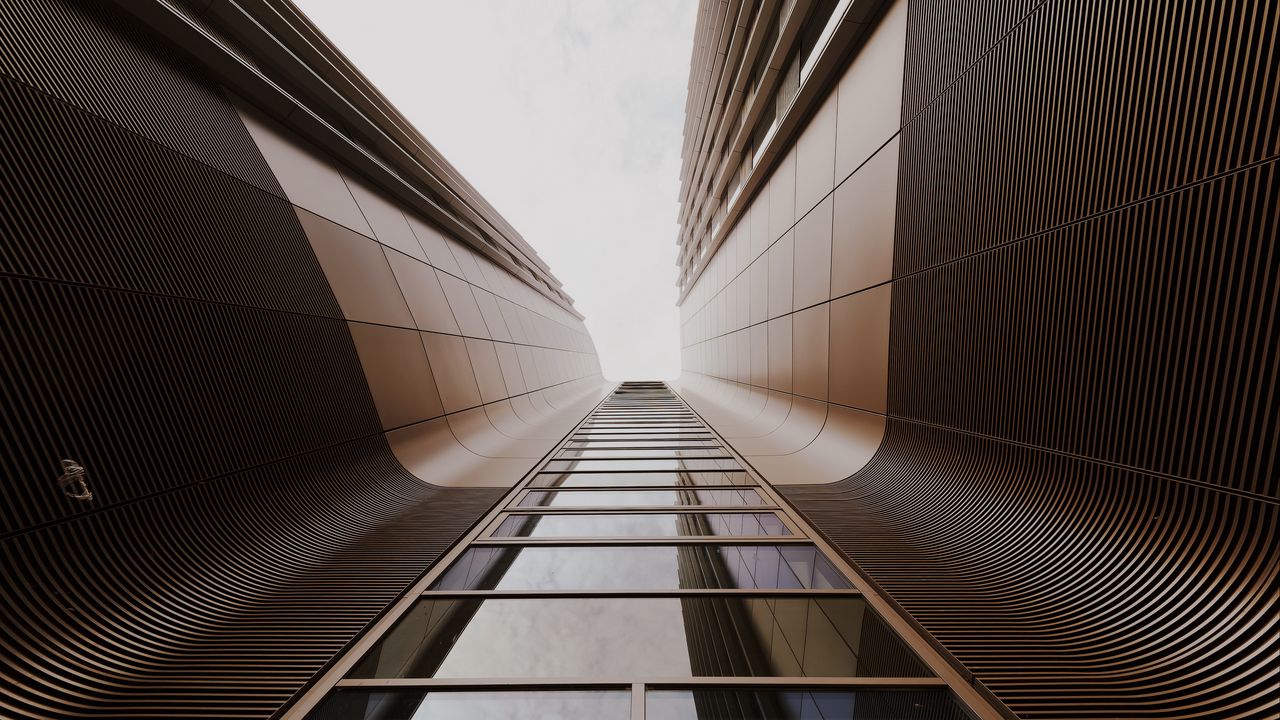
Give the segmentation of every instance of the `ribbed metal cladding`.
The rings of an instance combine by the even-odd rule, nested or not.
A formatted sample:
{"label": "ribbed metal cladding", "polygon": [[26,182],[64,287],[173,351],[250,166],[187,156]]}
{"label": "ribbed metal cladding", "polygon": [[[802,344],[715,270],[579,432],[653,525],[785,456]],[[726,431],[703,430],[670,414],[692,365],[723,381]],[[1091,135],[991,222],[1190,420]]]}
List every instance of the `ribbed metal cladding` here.
{"label": "ribbed metal cladding", "polygon": [[782,488],[793,503],[1022,718],[1209,717],[1269,717],[1276,710],[1276,599],[1280,589],[1278,505],[1007,443],[892,421],[883,447],[865,470],[835,485]]}
{"label": "ribbed metal cladding", "polygon": [[894,259],[887,436],[867,468],[834,485],[782,488],[810,519],[1011,708],[1024,718],[1269,718],[1280,708],[1277,632],[1280,589],[1280,468],[1276,313],[1280,310],[1280,275],[1276,258],[1280,75],[1274,67],[1280,12],[1274,3],[1246,2],[1211,8],[1176,2],[1102,3],[1066,2],[948,4],[911,0],[908,28]]}
{"label": "ribbed metal cladding", "polygon": [[0,72],[160,144],[282,198],[285,194],[231,107],[217,89],[199,77],[192,63],[136,26],[112,13],[107,4],[66,0],[11,0],[0,5]]}
{"label": "ribbed metal cladding", "polygon": [[1280,349],[1274,320],[1280,309],[1280,269],[1276,262],[1278,162],[1272,161],[931,268],[894,281],[889,406],[891,416],[962,430],[1274,498],[1280,496],[1280,468],[1277,464],[1278,370],[1272,359]]}
{"label": "ribbed metal cladding", "polygon": [[494,502],[501,490],[438,490],[405,473],[379,436],[308,454],[6,539],[0,547],[0,564],[6,579],[0,598],[3,605],[0,715],[7,717],[268,717]]}
{"label": "ribbed metal cladding", "polygon": [[[4,494],[0,511],[0,717],[269,717],[495,502],[499,491],[438,489],[406,473],[386,444],[350,332],[296,215],[239,118],[222,96],[163,45],[92,3],[17,2],[0,10],[0,228],[0,413]],[[64,457],[83,465],[93,500],[66,498],[57,482]]]}

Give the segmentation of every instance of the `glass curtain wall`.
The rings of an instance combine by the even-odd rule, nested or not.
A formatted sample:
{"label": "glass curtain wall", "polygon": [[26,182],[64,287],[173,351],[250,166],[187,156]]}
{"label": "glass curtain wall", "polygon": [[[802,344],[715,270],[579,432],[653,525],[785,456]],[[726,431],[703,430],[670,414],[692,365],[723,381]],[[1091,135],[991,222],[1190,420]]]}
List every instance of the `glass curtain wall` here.
{"label": "glass curtain wall", "polygon": [[316,719],[404,720],[551,718],[566,720],[692,720],[741,718],[767,720],[968,718],[948,689],[870,607],[838,565],[825,555],[767,487],[743,467],[707,426],[662,383],[624,383],[572,433],[384,633],[368,642],[357,662],[309,717]]}

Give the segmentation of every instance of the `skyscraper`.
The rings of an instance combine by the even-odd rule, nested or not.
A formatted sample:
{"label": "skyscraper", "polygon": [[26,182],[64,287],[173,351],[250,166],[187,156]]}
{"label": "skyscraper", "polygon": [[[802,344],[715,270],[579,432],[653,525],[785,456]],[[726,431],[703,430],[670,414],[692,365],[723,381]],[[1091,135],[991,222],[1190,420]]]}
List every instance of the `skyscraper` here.
{"label": "skyscraper", "polygon": [[682,397],[967,672],[1021,717],[1274,717],[1277,712],[1277,441],[1273,314],[1277,305],[1276,243],[1277,77],[1271,68],[1278,21],[1275,3],[1235,3],[1211,9],[1184,2],[892,2],[701,3],[690,80],[681,194]]}
{"label": "skyscraper", "polygon": [[684,375],[676,382],[605,381],[581,313],[539,254],[287,0],[102,3],[18,0],[0,8],[0,290],[4,423],[0,614],[0,717],[865,719],[1275,717],[1279,709],[1276,391],[1278,77],[1273,68],[1280,14],[1273,3],[951,3],[920,0],[700,0],[684,132],[678,271]]}

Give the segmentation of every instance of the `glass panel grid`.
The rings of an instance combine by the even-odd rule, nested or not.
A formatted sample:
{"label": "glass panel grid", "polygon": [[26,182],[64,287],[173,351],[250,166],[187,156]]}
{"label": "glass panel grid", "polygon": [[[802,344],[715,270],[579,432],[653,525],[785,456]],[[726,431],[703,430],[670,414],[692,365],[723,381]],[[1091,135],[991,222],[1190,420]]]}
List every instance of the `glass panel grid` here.
{"label": "glass panel grid", "polygon": [[[492,717],[769,718],[881,717],[875,709],[908,700],[917,708],[944,708],[929,715],[949,720],[950,693],[866,602],[847,577],[777,508],[771,498],[710,430],[662,384],[623,385],[574,431],[475,538],[370,647],[311,717],[410,718]],[[768,683],[767,689],[740,684],[752,677]],[[871,690],[861,678],[884,678]]]}

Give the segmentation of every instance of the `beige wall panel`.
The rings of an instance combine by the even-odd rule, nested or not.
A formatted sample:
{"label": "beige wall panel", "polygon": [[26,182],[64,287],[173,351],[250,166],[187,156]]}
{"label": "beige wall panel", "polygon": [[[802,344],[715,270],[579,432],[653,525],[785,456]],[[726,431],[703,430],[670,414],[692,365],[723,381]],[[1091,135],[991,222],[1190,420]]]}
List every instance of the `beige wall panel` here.
{"label": "beige wall panel", "polygon": [[470,337],[489,338],[488,330],[469,284],[464,281],[445,273],[438,273],[441,284],[462,334]]}
{"label": "beige wall panel", "polygon": [[488,291],[473,289],[473,294],[486,325],[489,334],[494,340],[510,342],[513,340],[497,304],[496,296]]}
{"label": "beige wall panel", "polygon": [[401,464],[411,473],[426,482],[447,487],[511,486],[532,468],[538,460],[526,458],[484,458],[468,450],[458,441],[445,418],[438,418],[427,422],[416,424],[387,433],[387,438],[393,452]]}
{"label": "beige wall panel", "polygon": [[908,0],[895,0],[838,84],[838,100],[836,152],[836,175],[837,183],[849,175],[900,129],[900,123]]}
{"label": "beige wall panel", "polygon": [[793,311],[793,244],[793,233],[788,233],[771,247],[766,255],[768,266],[769,281],[768,286],[768,314],[771,319]]}
{"label": "beige wall panel", "polygon": [[826,196],[833,188],[836,131],[837,97],[833,91],[813,117],[797,141],[796,164],[796,214],[802,216]]}
{"label": "beige wall panel", "polygon": [[470,283],[483,287],[487,287],[487,280],[480,269],[474,252],[467,246],[451,237],[446,236],[445,240],[462,270],[463,277]]}
{"label": "beige wall panel", "polygon": [[427,256],[429,262],[434,266],[444,271],[458,276],[462,276],[462,271],[449,248],[441,231],[424,221],[409,213],[406,217],[407,222]]}
{"label": "beige wall panel", "polygon": [[818,436],[825,422],[827,413],[827,404],[823,402],[792,396],[791,405],[783,422],[771,432],[755,437],[735,440],[734,445],[740,452],[753,458],[757,456],[778,455],[789,456],[802,450]]}
{"label": "beige wall panel", "polygon": [[534,391],[540,389],[548,384],[544,379],[536,362],[532,346],[517,345],[516,350],[522,374],[529,391]]}
{"label": "beige wall panel", "polygon": [[824,304],[819,306],[798,312],[793,315],[793,329],[792,392],[803,397],[826,401],[828,389],[828,350],[830,305]]}
{"label": "beige wall panel", "polygon": [[770,201],[769,223],[771,239],[779,237],[793,225],[795,218],[795,151],[794,146],[773,171],[768,186]]}
{"label": "beige wall panel", "polygon": [[526,458],[536,460],[546,453],[551,443],[544,440],[515,438],[501,432],[493,426],[484,407],[479,407],[448,416],[448,423],[455,436],[462,445],[475,454],[488,458]]}
{"label": "beige wall panel", "polygon": [[831,302],[831,401],[878,413],[887,413],[887,386],[891,301],[891,285],[884,285]]}
{"label": "beige wall panel", "polygon": [[883,416],[831,405],[828,409],[826,421],[817,438],[803,449],[795,454],[780,456],[749,456],[751,463],[766,479],[775,484],[796,484],[829,483],[844,479],[862,469],[878,449],[884,436],[886,421]]}
{"label": "beige wall panel", "polygon": [[382,194],[350,176],[344,176],[348,187],[378,241],[401,252],[427,262],[427,257],[415,235],[409,226],[404,214],[395,203],[385,198]]}
{"label": "beige wall panel", "polygon": [[348,323],[383,429],[391,429],[442,415],[443,409],[419,333],[413,330],[358,323]]}
{"label": "beige wall panel", "polygon": [[767,257],[755,260],[747,271],[750,288],[750,322],[754,324],[763,322],[768,319],[768,266]]}
{"label": "beige wall panel", "polygon": [[502,315],[513,342],[520,343],[528,343],[528,336],[520,316],[521,308],[508,300],[499,298],[497,302]]}
{"label": "beige wall panel", "polygon": [[743,328],[750,324],[751,289],[749,275],[744,272],[735,278],[734,283],[735,290],[734,305],[734,329]]}
{"label": "beige wall panel", "polygon": [[297,214],[345,317],[350,320],[412,328],[415,324],[380,244],[351,230],[299,208]]}
{"label": "beige wall panel", "polygon": [[515,346],[504,343],[496,343],[495,348],[505,385],[512,395],[525,393],[528,389],[521,373]]}
{"label": "beige wall panel", "polygon": [[794,260],[793,305],[796,310],[828,301],[830,294],[832,231],[832,197],[824,200],[798,223],[794,232]]}
{"label": "beige wall panel", "polygon": [[418,329],[437,333],[459,334],[459,329],[438,278],[435,269],[425,263],[387,249],[385,255]]}
{"label": "beige wall panel", "polygon": [[889,281],[892,275],[894,230],[899,140],[895,138],[860,169],[845,181],[835,192],[832,257],[832,296],[836,297]]}
{"label": "beige wall panel", "polygon": [[450,413],[459,411],[479,405],[481,401],[479,391],[474,372],[463,338],[454,336],[431,333],[422,333],[422,337],[440,394],[445,411]]}
{"label": "beige wall panel", "polygon": [[752,202],[749,212],[742,220],[750,223],[750,234],[753,258],[757,258],[767,250],[773,239],[770,235],[769,228],[769,206],[768,197],[765,192],[760,192]]}
{"label": "beige wall panel", "polygon": [[503,377],[497,354],[492,341],[468,338],[465,342],[467,350],[475,375],[482,401],[486,403],[503,399],[509,396]]}
{"label": "beige wall panel", "polygon": [[326,157],[272,121],[259,115],[254,111],[239,107],[240,114],[246,126],[291,202],[320,216],[371,237],[373,233],[351,194],[341,174]]}
{"label": "beige wall panel", "polygon": [[750,364],[751,372],[749,381],[752,385],[767,387],[768,383],[768,345],[767,324],[758,324],[750,327]]}
{"label": "beige wall panel", "polygon": [[792,391],[792,316],[788,315],[769,321],[767,325],[768,339],[768,355],[769,381],[768,386],[772,389],[788,393]]}

